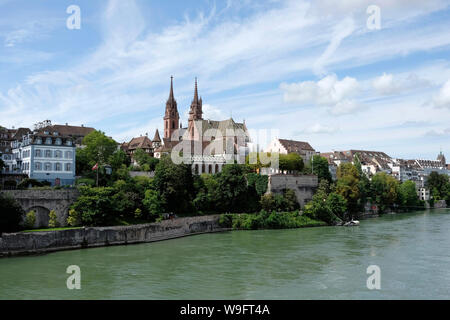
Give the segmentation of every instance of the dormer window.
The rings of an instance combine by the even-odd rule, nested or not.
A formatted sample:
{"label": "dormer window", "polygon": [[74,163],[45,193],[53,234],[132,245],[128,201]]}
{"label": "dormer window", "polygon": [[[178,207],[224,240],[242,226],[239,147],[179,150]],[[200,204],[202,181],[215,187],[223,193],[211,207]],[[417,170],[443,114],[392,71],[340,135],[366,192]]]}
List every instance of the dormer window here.
{"label": "dormer window", "polygon": [[36,144],[42,144],[42,139],[41,138],[37,138],[36,140]]}
{"label": "dormer window", "polygon": [[72,141],[71,140],[67,140],[66,143],[67,146],[71,146],[72,145]]}
{"label": "dormer window", "polygon": [[52,144],[52,139],[50,138],[46,138],[45,144],[50,145]]}
{"label": "dormer window", "polygon": [[57,145],[61,145],[62,143],[62,142],[61,138],[57,138],[55,141],[56,146]]}
{"label": "dormer window", "polygon": [[44,131],[44,133],[45,135],[49,135],[49,131]]}
{"label": "dormer window", "polygon": [[55,136],[58,136],[58,132],[54,131],[56,132],[53,132],[54,137]]}

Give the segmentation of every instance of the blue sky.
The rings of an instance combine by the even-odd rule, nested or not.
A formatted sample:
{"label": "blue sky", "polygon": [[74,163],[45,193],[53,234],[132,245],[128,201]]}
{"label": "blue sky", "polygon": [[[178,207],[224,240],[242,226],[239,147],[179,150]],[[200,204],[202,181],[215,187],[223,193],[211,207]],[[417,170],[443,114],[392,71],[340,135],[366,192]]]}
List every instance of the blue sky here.
{"label": "blue sky", "polygon": [[[121,142],[148,132],[151,137],[156,128],[162,129],[165,102],[169,94],[170,75],[174,76],[175,95],[183,124],[193,95],[194,78],[198,77],[199,91],[204,103],[204,117],[217,120],[233,117],[237,122],[245,119],[248,128],[255,130],[276,130],[279,137],[308,141],[317,150],[324,152],[351,148],[383,151],[394,157],[413,158],[435,158],[440,149],[450,157],[450,2],[441,0],[377,1],[354,0],[278,1],[222,1],[78,0],[0,0],[0,125],[9,127],[32,126],[36,122],[49,119],[54,123],[94,126]],[[66,8],[77,4],[81,11],[81,30],[68,30]],[[365,11],[372,3],[380,7],[381,29],[368,29],[366,22],[370,15]]]}

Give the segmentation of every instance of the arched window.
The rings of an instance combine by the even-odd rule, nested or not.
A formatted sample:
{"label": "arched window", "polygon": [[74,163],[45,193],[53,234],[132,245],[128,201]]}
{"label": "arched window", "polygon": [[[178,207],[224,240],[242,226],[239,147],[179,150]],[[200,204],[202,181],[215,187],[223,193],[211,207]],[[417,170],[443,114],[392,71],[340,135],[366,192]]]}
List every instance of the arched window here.
{"label": "arched window", "polygon": [[52,144],[52,139],[50,138],[46,138],[45,144],[50,145]]}
{"label": "arched window", "polygon": [[202,164],[202,169],[201,173],[205,173],[206,172],[205,168],[205,164]]}
{"label": "arched window", "polygon": [[211,163],[208,167],[208,173],[211,174],[212,172],[212,167]]}
{"label": "arched window", "polygon": [[215,166],[215,173],[218,173],[219,171],[219,166],[217,163]]}
{"label": "arched window", "polygon": [[66,163],[65,166],[65,171],[70,171],[68,172],[72,171],[72,167],[71,163]]}
{"label": "arched window", "polygon": [[47,163],[49,162],[45,163],[45,171],[51,171],[51,163]]}
{"label": "arched window", "polygon": [[195,164],[194,169],[195,174],[198,174],[198,164]]}
{"label": "arched window", "polygon": [[62,170],[61,165],[61,163],[55,163],[55,171],[61,171]]}
{"label": "arched window", "polygon": [[61,145],[62,143],[62,142],[61,138],[57,138],[55,141],[56,146],[57,145]]}
{"label": "arched window", "polygon": [[57,158],[62,158],[62,152],[60,150],[56,150],[54,153],[54,157]]}
{"label": "arched window", "polygon": [[51,158],[51,150],[45,150],[45,157],[47,158]]}
{"label": "arched window", "polygon": [[41,171],[42,169],[42,163],[38,162],[36,162],[35,165],[35,170],[37,171]]}

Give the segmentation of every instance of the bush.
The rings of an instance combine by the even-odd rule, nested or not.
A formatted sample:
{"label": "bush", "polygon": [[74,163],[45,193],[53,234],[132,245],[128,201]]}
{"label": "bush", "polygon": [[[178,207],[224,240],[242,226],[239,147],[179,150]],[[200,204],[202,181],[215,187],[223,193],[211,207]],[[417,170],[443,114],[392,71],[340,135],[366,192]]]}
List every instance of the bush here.
{"label": "bush", "polygon": [[67,222],[69,226],[73,226],[73,227],[81,225],[81,215],[75,210],[70,208],[68,217]]}
{"label": "bush", "polygon": [[0,236],[2,232],[11,232],[20,231],[21,227],[22,218],[25,213],[19,204],[11,197],[7,195],[0,193]]}
{"label": "bush", "polygon": [[49,214],[49,220],[48,227],[50,228],[54,228],[59,227],[59,224],[55,210],[51,210]]}
{"label": "bush", "polygon": [[309,218],[305,216],[300,216],[298,211],[288,212],[281,212],[279,213],[275,212],[269,213],[263,210],[262,210],[257,214],[222,214],[219,219],[219,225],[223,227],[244,230],[267,229],[296,228],[318,226],[326,225],[326,223]]}
{"label": "bush", "polygon": [[136,208],[135,212],[134,213],[135,218],[139,219],[140,218],[142,217],[142,210],[140,208]]}
{"label": "bush", "polygon": [[34,228],[36,220],[36,215],[34,210],[30,210],[26,215],[25,220],[25,227],[29,228],[30,229]]}
{"label": "bush", "polygon": [[94,179],[88,178],[79,178],[81,179],[77,179],[75,184],[78,186],[89,186],[94,187],[96,185],[96,181]]}
{"label": "bush", "polygon": [[221,226],[223,228],[231,228],[232,226],[233,219],[233,215],[231,214],[221,214],[219,218],[219,226]]}
{"label": "bush", "polygon": [[270,212],[275,211],[279,212],[286,211],[293,211],[298,209],[299,205],[294,191],[290,189],[286,189],[283,194],[284,195],[270,193],[262,196],[260,202],[262,210]]}
{"label": "bush", "polygon": [[35,180],[36,179],[25,178],[17,185],[17,189],[22,190],[24,190],[30,188],[50,186],[51,185],[50,183],[46,181],[42,182]]}

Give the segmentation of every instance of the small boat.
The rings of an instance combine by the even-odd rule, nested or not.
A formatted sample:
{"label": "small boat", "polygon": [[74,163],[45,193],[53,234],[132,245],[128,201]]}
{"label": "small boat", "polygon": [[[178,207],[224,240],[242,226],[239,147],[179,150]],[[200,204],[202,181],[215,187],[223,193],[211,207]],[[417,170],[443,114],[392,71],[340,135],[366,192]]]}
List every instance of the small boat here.
{"label": "small boat", "polygon": [[345,223],[344,226],[359,226],[360,222],[357,220],[353,220],[353,219],[350,221]]}

